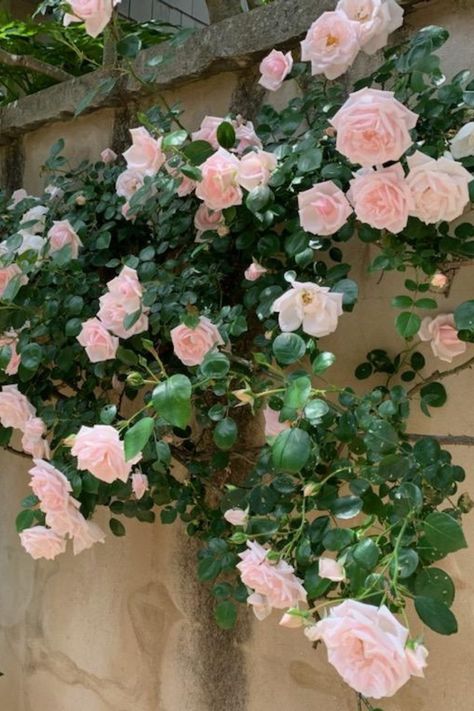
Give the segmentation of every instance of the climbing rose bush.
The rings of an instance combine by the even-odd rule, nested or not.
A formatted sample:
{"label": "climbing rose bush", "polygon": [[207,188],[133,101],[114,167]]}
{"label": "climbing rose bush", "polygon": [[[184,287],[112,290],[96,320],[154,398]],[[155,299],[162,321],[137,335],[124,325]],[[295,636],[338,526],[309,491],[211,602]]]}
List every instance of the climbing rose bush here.
{"label": "climbing rose bush", "polygon": [[[343,85],[331,81],[347,71],[360,49],[370,54],[384,46],[404,14],[394,0],[340,0],[336,9],[316,19],[302,45],[302,61],[274,49],[261,65],[261,85],[274,92],[289,78],[303,89],[281,112],[265,104],[253,122],[242,116],[206,116],[190,135],[179,122],[179,107],[143,112],[121,157],[107,146],[95,162],[70,166],[59,139],[46,162],[44,194],[32,197],[23,188],[2,197],[0,216],[0,445],[31,457],[29,477],[32,493],[23,500],[16,524],[22,545],[33,558],[55,559],[70,547],[76,556],[108,537],[95,520],[98,508],[108,512],[110,534],[124,536],[127,519],[170,524],[178,519],[201,543],[196,572],[202,583],[212,583],[216,623],[228,630],[237,622],[237,603],[248,604],[260,621],[277,609],[281,627],[303,630],[310,641],[323,643],[330,662],[370,709],[368,699],[394,695],[412,676],[423,676],[427,658],[422,624],[445,636],[456,632],[453,581],[437,562],[466,545],[461,517],[471,509],[470,498],[458,490],[466,475],[435,437],[410,435],[409,416],[414,407],[430,417],[447,401],[449,376],[473,364],[474,299],[445,314],[441,300],[455,273],[472,258],[474,229],[465,215],[473,193],[472,82],[465,71],[447,82],[435,51],[448,39],[443,28],[428,27],[403,44],[385,49],[381,66],[357,82],[348,96]],[[357,317],[358,288],[344,254],[348,243],[373,246],[372,272],[397,271],[404,276],[405,293],[392,295],[400,352],[374,349],[354,372],[358,387],[333,382],[331,366],[346,355],[329,351],[325,338]],[[102,31],[112,15],[112,2],[69,2],[72,20],[83,20],[90,35]],[[432,373],[427,368],[426,353],[442,361]],[[440,371],[443,361],[455,366]]]}

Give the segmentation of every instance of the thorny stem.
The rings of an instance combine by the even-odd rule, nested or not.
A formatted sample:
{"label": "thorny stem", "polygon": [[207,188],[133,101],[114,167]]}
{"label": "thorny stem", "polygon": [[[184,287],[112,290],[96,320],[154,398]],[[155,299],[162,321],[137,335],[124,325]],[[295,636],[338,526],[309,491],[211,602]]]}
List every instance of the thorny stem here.
{"label": "thorny stem", "polygon": [[471,368],[474,364],[474,356],[468,360],[454,368],[444,371],[436,370],[427,378],[410,389],[407,394],[409,398],[415,395],[425,386],[433,382],[443,380],[451,376],[459,373],[466,369]]}

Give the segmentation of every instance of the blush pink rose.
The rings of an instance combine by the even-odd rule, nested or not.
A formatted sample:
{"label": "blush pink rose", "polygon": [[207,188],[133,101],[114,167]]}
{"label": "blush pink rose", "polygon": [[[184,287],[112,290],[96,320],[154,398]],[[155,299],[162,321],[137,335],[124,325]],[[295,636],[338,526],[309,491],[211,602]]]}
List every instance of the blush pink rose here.
{"label": "blush pink rose", "polygon": [[107,287],[109,292],[122,297],[127,304],[129,303],[130,308],[135,306],[135,299],[141,299],[143,294],[143,289],[138,277],[136,270],[126,266],[124,266],[118,276],[107,282]]}
{"label": "blush pink rose", "polygon": [[260,278],[265,274],[266,274],[268,270],[260,264],[254,260],[250,265],[244,272],[245,279],[252,282],[256,281]]}
{"label": "blush pink rose", "polygon": [[330,122],[337,132],[336,146],[338,151],[352,162],[365,167],[380,165],[388,161],[397,161],[410,146],[412,141],[409,131],[416,126],[418,115],[408,109],[395,98],[393,92],[366,88],[352,94]]}
{"label": "blush pink rose", "polygon": [[17,352],[18,336],[16,332],[12,331],[8,331],[0,336],[0,348],[7,347],[10,349],[10,359],[5,369],[6,374],[11,376],[17,374],[21,360],[21,356]]}
{"label": "blush pink rose", "polygon": [[461,215],[470,200],[468,186],[472,179],[471,174],[459,163],[455,161],[450,157],[443,157],[436,160],[418,151],[408,158],[409,173],[407,177],[407,182],[413,196],[414,204],[411,214],[427,224],[431,224],[441,221],[452,221]]}
{"label": "blush pink rose", "polygon": [[201,316],[198,324],[194,329],[182,324],[171,330],[171,337],[175,354],[185,366],[195,366],[202,363],[206,354],[216,346],[225,344],[218,329],[208,318]]}
{"label": "blush pink rose", "polygon": [[132,146],[122,154],[126,161],[128,169],[139,171],[145,175],[151,176],[155,175],[167,159],[161,147],[162,143],[162,138],[156,139],[143,127],[129,130],[132,137]]}
{"label": "blush pink rose", "polygon": [[120,197],[124,197],[128,200],[144,185],[144,175],[141,171],[134,169],[127,169],[118,176],[116,183],[116,192]]}
{"label": "blush pink rose", "polygon": [[18,203],[27,198],[30,197],[25,189],[21,188],[23,189],[18,189],[13,192],[10,199],[10,204],[8,209],[13,209]]}
{"label": "blush pink rose", "polygon": [[49,445],[46,439],[47,429],[43,419],[36,417],[32,417],[27,421],[25,425],[21,442],[23,450],[34,457],[40,459],[48,459],[50,456],[50,450]]}
{"label": "blush pink rose", "polygon": [[229,231],[225,224],[225,220],[222,211],[219,210],[215,211],[209,209],[205,204],[201,204],[195,214],[194,221],[194,226],[198,231],[197,235],[198,241],[201,238],[202,234],[208,231],[216,231],[221,236],[225,236]]}
{"label": "blush pink rose", "polygon": [[238,158],[223,148],[219,148],[216,153],[206,160],[201,167],[202,180],[198,182],[196,189],[196,196],[204,202],[206,206],[212,210],[221,210],[242,203],[242,191],[238,181],[240,164]]}
{"label": "blush pink rose", "polygon": [[141,472],[137,471],[132,474],[131,480],[132,486],[132,490],[137,500],[142,499],[149,487],[149,481],[147,476]]}
{"label": "blush pink rose", "polygon": [[91,521],[87,520],[81,515],[82,519],[81,524],[77,526],[73,539],[73,554],[77,555],[90,548],[97,543],[104,543],[105,539],[105,533],[98,525]]}
{"label": "blush pink rose", "polygon": [[28,283],[28,277],[22,273],[22,271],[17,264],[11,264],[7,266],[0,268],[0,298],[2,298],[8,286],[12,279],[18,278],[20,280],[20,284],[24,285]]}
{"label": "blush pink rose", "polygon": [[43,558],[49,560],[54,560],[56,556],[65,552],[66,548],[66,543],[65,539],[50,529],[43,526],[36,526],[23,530],[19,535],[21,544],[26,551],[35,560]]}
{"label": "blush pink rose", "polygon": [[385,605],[379,608],[353,600],[346,600],[342,604],[332,607],[327,617],[305,631],[311,641],[322,640],[327,648],[329,662],[334,666],[346,683],[358,692],[366,696],[377,699],[393,696],[410,678],[414,669],[417,676],[422,674],[421,653],[417,655],[418,664],[413,663],[411,652],[407,653],[408,630],[400,624]]}
{"label": "blush pink rose", "polygon": [[116,429],[108,425],[96,425],[92,427],[82,426],[75,438],[71,453],[78,459],[78,469],[87,470],[97,478],[107,483],[111,483],[117,479],[126,482],[134,465],[141,459],[141,454],[126,462],[123,440],[122,442]]}
{"label": "blush pink rose", "polygon": [[80,506],[80,502],[70,496],[64,506],[53,509],[53,508],[45,510],[46,516],[46,524],[59,535],[73,537],[84,523],[84,518],[79,510]]}
{"label": "blush pink rose", "polygon": [[346,197],[333,181],[326,181],[316,185],[312,188],[299,194],[298,199],[300,223],[307,232],[322,236],[331,235],[338,231],[347,221],[352,212],[351,207]]}
{"label": "blush pink rose", "polygon": [[378,229],[385,229],[395,234],[399,233],[406,227],[409,215],[413,210],[414,204],[411,192],[408,186],[403,169],[400,164],[396,164],[376,171],[369,169],[362,169],[350,183],[351,187],[348,197],[354,208],[357,217],[360,221]]}
{"label": "blush pink rose", "polygon": [[71,251],[71,255],[73,259],[77,259],[79,252],[79,248],[83,246],[79,237],[67,219],[62,221],[54,221],[47,235],[49,239],[49,249],[50,253],[57,252],[69,244]]}
{"label": "blush pink rose", "polygon": [[345,13],[338,11],[332,11],[323,13],[311,26],[305,38],[301,43],[301,57],[303,61],[311,61],[312,75],[324,74],[328,80],[335,79],[343,74],[352,64],[360,48],[358,24],[350,20]]}
{"label": "blush pink rose", "polygon": [[338,319],[342,314],[343,294],[331,292],[329,288],[319,286],[311,282],[300,282],[294,281],[290,290],[281,296],[273,303],[272,311],[279,313],[279,328],[284,332],[294,331],[301,327],[306,334],[317,337],[325,336],[335,331],[338,324]]}
{"label": "blush pink rose", "polygon": [[268,550],[255,541],[247,541],[247,550],[239,554],[241,561],[236,567],[239,569],[242,582],[249,588],[263,598],[258,600],[259,605],[266,605],[270,608],[285,609],[297,606],[299,602],[306,602],[307,596],[301,580],[294,573],[294,568],[283,560],[273,563],[267,558]]}
{"label": "blush pink rose", "polygon": [[241,186],[250,191],[260,186],[268,184],[271,174],[277,167],[277,158],[272,154],[263,150],[247,152],[240,160],[239,174],[238,181]]}
{"label": "blush pink rose", "polygon": [[244,119],[241,115],[238,115],[232,123],[235,129],[237,145],[234,151],[239,155],[249,148],[262,149],[262,143],[256,133],[252,122]]}
{"label": "blush pink rose", "polygon": [[36,416],[36,410],[26,397],[18,389],[17,385],[5,385],[0,391],[0,422],[5,427],[10,427],[24,431],[27,423],[29,419]]}
{"label": "blush pink rose", "polygon": [[359,36],[361,47],[366,54],[372,55],[387,44],[389,34],[403,25],[404,11],[395,0],[339,0],[336,9],[345,13],[349,19],[359,24]]}
{"label": "blush pink rose", "polygon": [[110,148],[106,148],[101,152],[100,156],[102,161],[106,164],[110,164],[114,162],[117,158],[118,157],[116,153],[111,149]]}
{"label": "blush pink rose", "polygon": [[[99,298],[100,308],[97,315],[100,320],[107,329],[120,338],[127,339],[148,329],[148,317],[141,305],[141,301],[137,299],[135,305],[132,300],[126,302],[119,294],[108,292]],[[124,319],[140,309],[142,309],[142,313],[132,326],[125,328],[124,323]]]}
{"label": "blush pink rose", "polygon": [[224,519],[234,526],[245,526],[248,520],[248,512],[238,508],[234,508],[232,509],[228,509],[224,514]]}
{"label": "blush pink rose", "polygon": [[68,507],[70,498],[71,486],[65,475],[49,463],[39,458],[34,458],[34,465],[29,471],[31,478],[29,485],[40,501],[40,507],[42,511],[46,513],[50,511],[60,511]]}
{"label": "blush pink rose", "polygon": [[263,411],[265,426],[265,437],[275,437],[282,432],[286,430],[290,427],[289,421],[280,422],[280,412],[272,409],[269,405],[266,405]]}
{"label": "blush pink rose", "polygon": [[464,125],[458,132],[450,142],[450,151],[452,156],[457,160],[466,157],[474,155],[474,122],[471,121]]}
{"label": "blush pink rose", "polygon": [[464,354],[467,348],[467,343],[459,340],[453,314],[445,314],[433,318],[427,317],[422,320],[421,326],[418,335],[422,341],[430,342],[431,347],[435,356],[446,362],[451,362],[454,358]]}
{"label": "blush pink rose", "polygon": [[88,356],[89,360],[93,363],[101,362],[115,358],[119,343],[118,338],[111,335],[100,321],[95,317],[83,322],[81,331],[77,338],[78,342],[84,347]]}
{"label": "blush pink rose", "polygon": [[344,567],[337,561],[327,557],[319,557],[319,570],[318,570],[320,578],[325,578],[335,582],[337,582],[345,580],[345,574]]}
{"label": "blush pink rose", "polygon": [[449,283],[449,279],[448,276],[441,272],[436,272],[432,277],[430,281],[430,286],[434,289],[441,291],[445,290]]}
{"label": "blush pink rose", "polygon": [[192,140],[195,141],[202,140],[208,142],[216,150],[220,147],[217,138],[217,129],[226,119],[221,117],[209,116],[205,116],[198,131],[192,133]]}
{"label": "blush pink rose", "polygon": [[168,173],[175,179],[180,181],[178,186],[176,190],[176,194],[180,197],[184,197],[192,193],[195,189],[196,185],[196,181],[191,179],[184,175],[176,168],[171,167],[169,163],[165,163],[165,167]]}
{"label": "blush pink rose", "polygon": [[273,49],[268,56],[264,58],[259,67],[261,76],[258,84],[271,91],[275,91],[279,89],[287,75],[291,72],[293,65],[293,58],[291,52],[285,53]]}
{"label": "blush pink rose", "polygon": [[97,37],[105,28],[110,21],[113,9],[121,0],[69,0],[71,12],[64,15],[63,23],[66,27],[72,22],[84,22],[86,31],[91,37]]}

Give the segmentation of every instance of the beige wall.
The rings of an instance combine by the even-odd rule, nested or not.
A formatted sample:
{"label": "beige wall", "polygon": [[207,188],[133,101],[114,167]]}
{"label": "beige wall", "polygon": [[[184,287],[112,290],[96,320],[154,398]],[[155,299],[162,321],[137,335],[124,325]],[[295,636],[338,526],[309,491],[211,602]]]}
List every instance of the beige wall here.
{"label": "beige wall", "polygon": [[[326,662],[323,648],[315,653],[300,631],[279,629],[276,616],[260,624],[242,610],[236,633],[223,633],[215,628],[206,591],[195,579],[195,549],[177,525],[169,527],[127,523],[127,538],[113,538],[74,559],[69,553],[52,563],[33,562],[21,549],[13,527],[19,501],[27,492],[27,461],[2,454],[0,538],[0,668],[6,675],[0,679],[0,711],[273,711],[284,708],[293,711],[356,711],[355,699]],[[474,710],[472,668],[474,558],[470,549],[456,554],[446,565],[458,588],[454,609],[460,621],[460,635],[444,638],[426,633],[431,660],[425,680],[414,680],[393,700],[383,703],[384,711],[470,711]],[[355,263],[355,275],[361,286],[361,299],[353,315],[345,315],[336,334],[323,343],[339,355],[332,377],[344,384],[369,350],[382,345],[395,352],[402,346],[393,328],[394,313],[389,304],[391,297],[401,291],[398,275],[386,275],[381,284],[367,274],[372,247],[354,243],[347,258]],[[63,135],[72,160],[85,157],[94,159],[112,138],[113,111],[105,111],[64,124],[58,124],[33,132],[25,138],[26,169],[25,187],[35,193],[45,182],[39,171],[51,143]],[[452,40],[443,52],[450,72],[474,63],[474,46],[470,39],[474,18],[471,0],[454,3],[441,0],[411,17],[412,24],[444,24],[452,30]],[[441,434],[466,434],[474,431],[473,375],[468,371],[450,380],[450,405],[430,420],[414,412],[411,431]],[[237,78],[225,75],[185,87],[167,99],[181,99],[189,108],[184,122],[194,128],[204,113],[221,114],[227,110]],[[449,299],[443,302],[442,309],[449,311],[458,303],[472,297],[474,267],[465,267],[457,277]],[[456,446],[453,457],[469,471],[465,487],[474,499],[472,450]],[[466,535],[474,546],[474,516],[466,518]],[[415,619],[413,632],[422,631]],[[433,369],[440,364],[430,359]]]}

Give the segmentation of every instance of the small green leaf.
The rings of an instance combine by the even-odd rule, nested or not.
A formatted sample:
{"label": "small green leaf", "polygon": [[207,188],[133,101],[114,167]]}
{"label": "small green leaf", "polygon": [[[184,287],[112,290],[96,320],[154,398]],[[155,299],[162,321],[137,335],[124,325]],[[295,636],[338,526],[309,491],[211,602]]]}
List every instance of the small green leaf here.
{"label": "small green leaf", "polygon": [[218,602],[215,608],[214,613],[215,618],[218,625],[221,629],[226,630],[232,629],[235,625],[237,618],[237,609],[235,604],[227,599],[222,601]]}
{"label": "small green leaf", "polygon": [[415,597],[415,608],[421,620],[433,630],[440,634],[447,635],[456,633],[458,629],[456,618],[447,605],[433,598],[421,596]]}
{"label": "small green leaf", "polygon": [[129,429],[127,431],[124,438],[125,457],[127,462],[137,455],[142,452],[149,440],[153,431],[155,422],[153,418],[149,417],[145,417],[139,421]]}
{"label": "small green leaf", "polygon": [[323,372],[329,368],[335,362],[336,358],[334,354],[330,352],[320,352],[316,357],[312,363],[312,369],[315,374],[319,374]]}
{"label": "small green leaf", "polygon": [[28,509],[19,513],[16,518],[16,529],[18,533],[19,533],[26,529],[31,527],[34,523],[35,517],[34,511]]}
{"label": "small green leaf", "polygon": [[177,374],[172,376],[157,386],[153,392],[152,399],[153,406],[161,416],[172,425],[182,429],[186,428],[191,421],[192,413],[191,403],[192,389],[191,381],[185,376],[181,374]]}
{"label": "small green leaf", "polygon": [[352,553],[356,561],[367,570],[373,569],[377,564],[380,554],[380,550],[376,543],[371,538],[367,538],[360,541],[355,547]]}
{"label": "small green leaf", "polygon": [[415,591],[416,595],[435,599],[445,604],[450,607],[454,601],[455,591],[455,587],[453,582],[449,575],[444,571],[434,567],[421,570],[416,577],[415,582]]}
{"label": "small green leaf", "polygon": [[227,417],[219,421],[214,430],[213,437],[214,442],[219,449],[226,451],[232,448],[236,441],[238,434],[238,430],[236,422],[231,417]]}
{"label": "small green leaf", "polygon": [[299,335],[292,333],[282,333],[277,336],[272,345],[273,353],[278,362],[284,365],[292,364],[300,359],[304,356],[306,349],[306,343]]}
{"label": "small green leaf", "polygon": [[168,150],[172,148],[181,146],[186,140],[188,135],[185,130],[178,130],[168,134],[163,138],[162,145],[163,150]]}
{"label": "small green leaf", "polygon": [[121,537],[126,535],[126,531],[125,527],[122,522],[112,517],[109,521],[109,525],[110,529],[115,536]]}
{"label": "small green leaf", "polygon": [[421,325],[421,318],[416,314],[409,312],[403,312],[396,318],[396,326],[397,330],[402,337],[406,339],[410,339],[417,334]]}
{"label": "small green leaf", "polygon": [[444,555],[468,547],[461,527],[453,517],[446,513],[438,512],[431,512],[421,524],[427,540],[431,546]]}
{"label": "small green leaf", "polygon": [[201,582],[206,582],[211,580],[215,578],[221,571],[221,562],[212,557],[208,556],[201,559],[198,564],[198,577]]}
{"label": "small green leaf", "polygon": [[359,514],[362,509],[363,503],[361,498],[357,496],[344,496],[336,499],[330,506],[330,510],[337,518],[345,520],[353,518]]}
{"label": "small green leaf", "polygon": [[474,331],[474,300],[470,300],[463,303],[456,308],[454,312],[454,316],[456,328],[460,331],[461,330]]}
{"label": "small green leaf", "polygon": [[202,140],[197,140],[188,144],[182,148],[182,152],[190,163],[195,166],[198,166],[205,162],[208,158],[214,154],[214,149],[209,142]]}
{"label": "small green leaf", "polygon": [[206,355],[200,367],[201,373],[206,377],[213,379],[223,378],[228,374],[230,367],[230,363],[228,357],[223,353],[212,351]]}
{"label": "small green leaf", "polygon": [[220,146],[226,149],[230,149],[234,147],[236,140],[236,135],[235,130],[232,124],[228,121],[224,121],[217,127],[217,140]]}
{"label": "small green leaf", "polygon": [[420,391],[421,397],[425,404],[434,407],[441,407],[447,402],[447,393],[445,387],[441,383],[435,382],[437,383],[430,383],[422,387]]}
{"label": "small green leaf", "polygon": [[280,433],[277,437],[272,447],[272,462],[275,469],[292,473],[298,473],[304,468],[309,458],[311,451],[311,441],[307,432],[298,428],[293,428]]}
{"label": "small green leaf", "polygon": [[121,38],[117,43],[117,51],[120,56],[132,59],[136,57],[140,51],[142,47],[142,42],[137,34],[130,34]]}

